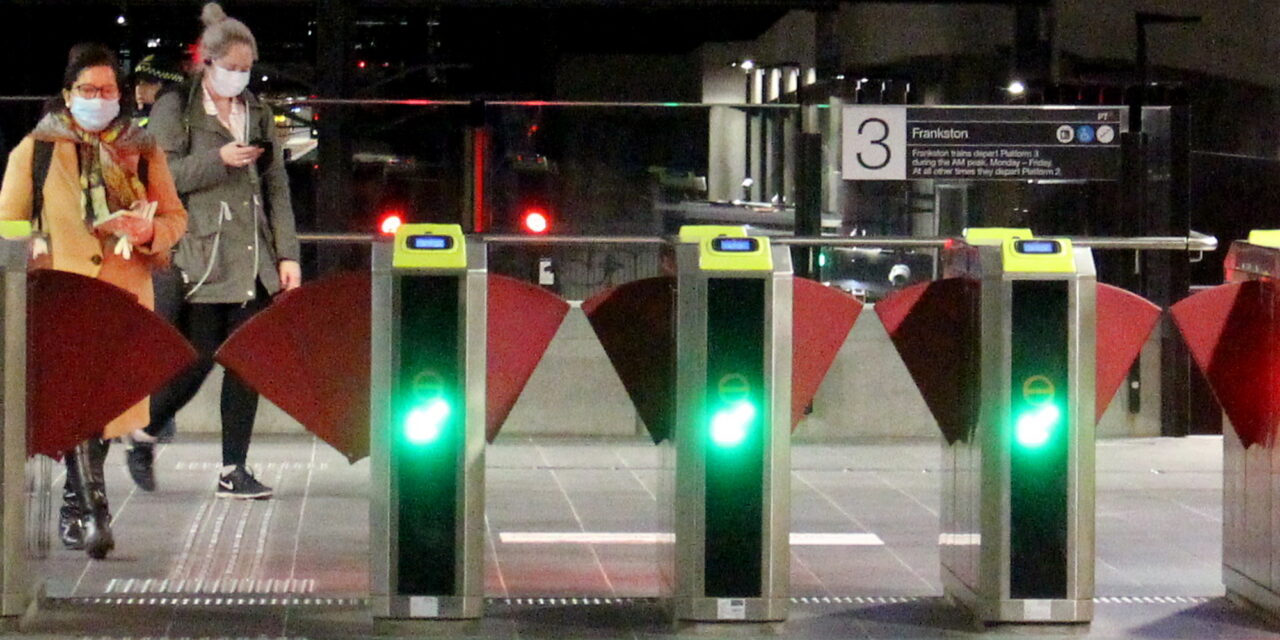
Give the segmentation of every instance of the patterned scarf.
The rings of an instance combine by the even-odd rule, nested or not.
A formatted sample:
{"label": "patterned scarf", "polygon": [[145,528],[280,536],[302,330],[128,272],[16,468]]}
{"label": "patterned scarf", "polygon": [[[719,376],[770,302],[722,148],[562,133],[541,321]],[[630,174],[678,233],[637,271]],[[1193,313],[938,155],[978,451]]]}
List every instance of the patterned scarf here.
{"label": "patterned scarf", "polygon": [[72,142],[76,144],[79,160],[79,175],[85,223],[91,230],[97,221],[103,220],[113,212],[129,208],[137,201],[147,199],[146,186],[142,184],[136,172],[125,160],[126,156],[150,152],[156,144],[150,134],[127,120],[118,121],[102,131],[94,133],[83,131],[66,112],[59,111],[45,115],[31,135],[39,140]]}

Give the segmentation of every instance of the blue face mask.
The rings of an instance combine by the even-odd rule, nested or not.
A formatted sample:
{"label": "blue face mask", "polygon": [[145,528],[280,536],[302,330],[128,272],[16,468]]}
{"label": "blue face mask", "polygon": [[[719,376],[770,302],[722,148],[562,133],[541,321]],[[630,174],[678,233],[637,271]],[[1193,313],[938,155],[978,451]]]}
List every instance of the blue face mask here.
{"label": "blue face mask", "polygon": [[78,126],[88,132],[98,132],[106,128],[120,113],[119,99],[109,100],[101,98],[87,99],[77,96],[72,96],[69,108],[70,112]]}

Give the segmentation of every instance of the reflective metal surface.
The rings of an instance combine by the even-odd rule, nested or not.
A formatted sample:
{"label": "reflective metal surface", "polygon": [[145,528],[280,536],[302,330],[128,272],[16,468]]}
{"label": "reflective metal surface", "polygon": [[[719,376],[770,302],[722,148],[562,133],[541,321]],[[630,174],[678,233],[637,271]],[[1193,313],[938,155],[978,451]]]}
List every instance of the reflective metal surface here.
{"label": "reflective metal surface", "polygon": [[[1228,597],[1246,601],[1273,613],[1280,612],[1280,476],[1280,449],[1272,436],[1253,446],[1246,446],[1224,413],[1223,422],[1223,548],[1222,557],[1223,577]],[[1271,280],[1280,275],[1280,249],[1237,241],[1232,244],[1224,264],[1227,283],[1239,283],[1254,280]],[[1274,393],[1274,382],[1260,380],[1258,393]],[[1271,345],[1248,345],[1258,349],[1275,348]],[[1231,340],[1231,336],[1222,336],[1223,341]]]}
{"label": "reflective metal surface", "polygon": [[[954,238],[947,237],[845,236],[773,236],[771,240],[772,244],[790,246],[894,248],[944,248],[955,242]],[[1190,237],[1072,237],[1072,245],[1097,249],[1124,250],[1213,251],[1218,243],[1215,237],[1193,232]],[[611,236],[546,236],[493,234],[478,236],[484,243],[501,244],[668,244],[675,239],[662,236],[625,235]],[[306,232],[298,234],[299,241],[306,243],[368,243],[377,241],[378,235],[369,233],[339,233]]]}
{"label": "reflective metal surface", "polygon": [[28,465],[26,447],[27,413],[26,399],[27,357],[27,270],[29,243],[23,240],[0,240],[0,267],[4,286],[3,299],[3,359],[0,363],[0,371],[3,375],[4,389],[0,400],[3,404],[2,450],[0,454],[0,480],[3,484],[0,506],[0,520],[3,524],[0,543],[0,616],[17,616],[23,613],[32,600],[32,580],[28,571],[27,504],[28,468],[32,474],[33,488],[40,488],[40,463]]}
{"label": "reflective metal surface", "polygon": [[[790,595],[790,410],[791,378],[792,271],[789,252],[783,247],[773,247],[773,272],[708,272],[700,270],[697,244],[677,244],[677,318],[676,423],[674,449],[675,484],[673,497],[675,542],[674,566],[663,571],[672,577],[674,614],[679,620],[708,621],[777,621],[786,619]],[[704,432],[706,405],[708,299],[708,276],[763,279],[765,283],[764,380],[768,420],[763,447],[761,566],[759,597],[733,598],[708,597],[705,578],[707,437]]]}
{"label": "reflective metal surface", "polygon": [[399,303],[398,286],[404,270],[392,269],[392,243],[380,241],[373,246],[372,334],[370,432],[370,604],[374,618],[477,618],[482,614],[484,599],[484,540],[485,402],[487,317],[487,270],[484,246],[474,242],[467,245],[467,270],[456,275],[464,280],[460,292],[460,348],[466,406],[464,443],[458,450],[458,492],[456,502],[456,558],[454,596],[411,596],[398,592],[399,577],[395,561],[399,554],[396,538],[399,490],[395,483],[392,424],[392,394],[397,358]]}
{"label": "reflective metal surface", "polygon": [[[999,247],[966,249],[960,259],[948,261],[952,276],[966,275],[980,280],[981,374],[981,413],[971,437],[943,447],[944,472],[941,529],[942,534],[941,563],[945,594],[965,605],[983,622],[1087,622],[1093,618],[1095,528],[1094,447],[1095,330],[1096,318],[1094,265],[1089,249],[1075,249],[1075,274],[1017,274],[1003,272]],[[1011,589],[1011,450],[1014,445],[1011,409],[1011,312],[1013,284],[1020,280],[1066,280],[1068,300],[1067,486],[1065,598],[1014,599]]]}

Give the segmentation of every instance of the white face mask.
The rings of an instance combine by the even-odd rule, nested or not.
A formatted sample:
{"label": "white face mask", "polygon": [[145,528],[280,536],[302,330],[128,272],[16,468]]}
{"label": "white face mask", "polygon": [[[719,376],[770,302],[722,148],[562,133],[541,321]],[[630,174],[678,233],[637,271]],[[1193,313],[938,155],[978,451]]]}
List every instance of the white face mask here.
{"label": "white face mask", "polygon": [[119,99],[109,100],[101,98],[87,99],[73,94],[69,105],[69,109],[73,118],[78,126],[88,132],[97,132],[106,128],[120,113]]}
{"label": "white face mask", "polygon": [[251,74],[249,71],[233,71],[222,68],[216,63],[209,64],[211,71],[211,86],[215,93],[224,98],[233,98],[239,96],[248,86]]}

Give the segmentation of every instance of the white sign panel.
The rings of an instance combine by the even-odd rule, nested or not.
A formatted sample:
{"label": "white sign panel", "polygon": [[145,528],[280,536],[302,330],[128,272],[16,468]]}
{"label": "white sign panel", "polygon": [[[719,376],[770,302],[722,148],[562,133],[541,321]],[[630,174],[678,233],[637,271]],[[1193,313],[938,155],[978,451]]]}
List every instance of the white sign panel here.
{"label": "white sign panel", "polygon": [[1122,109],[1118,107],[1012,106],[919,106],[849,105],[842,109],[842,175],[845,180],[977,180],[981,181],[1074,180],[1113,181],[1120,177]]}
{"label": "white sign panel", "polygon": [[906,180],[906,106],[844,106],[842,112],[842,177],[846,180]]}
{"label": "white sign panel", "polygon": [[731,599],[721,598],[717,600],[717,620],[745,620],[746,616],[746,601],[743,599]]}
{"label": "white sign panel", "polygon": [[439,599],[436,597],[422,596],[411,596],[409,599],[410,610],[409,614],[411,618],[436,618],[440,616],[439,605]]}

